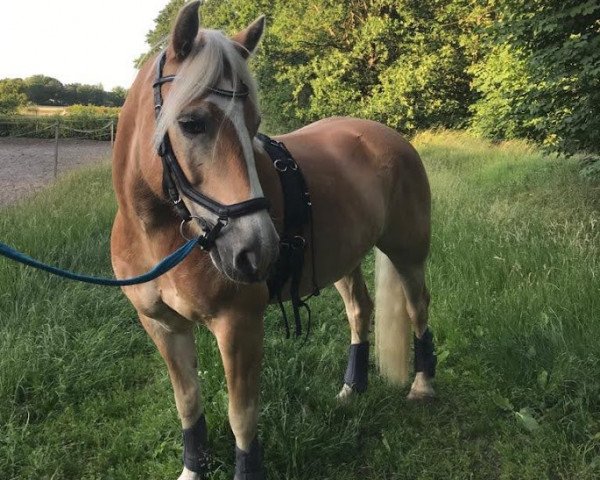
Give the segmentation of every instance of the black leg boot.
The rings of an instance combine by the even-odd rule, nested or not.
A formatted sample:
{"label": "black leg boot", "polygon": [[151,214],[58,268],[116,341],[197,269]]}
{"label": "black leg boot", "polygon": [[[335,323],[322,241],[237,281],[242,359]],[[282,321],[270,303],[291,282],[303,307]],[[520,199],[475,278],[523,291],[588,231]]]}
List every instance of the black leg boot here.
{"label": "black leg boot", "polygon": [[257,437],[251,444],[248,453],[236,447],[236,467],[234,480],[265,480],[265,476],[263,466],[262,449]]}
{"label": "black leg boot", "polygon": [[368,384],[368,372],[369,350],[369,342],[362,342],[364,343],[350,345],[347,369],[344,378],[344,383],[350,387],[351,387],[354,392],[362,393],[366,391]]}
{"label": "black leg boot", "polygon": [[210,456],[207,447],[207,430],[205,417],[203,413],[192,427],[183,430],[183,439],[184,449],[183,462],[185,467],[191,471],[200,474],[202,479],[208,479]]}

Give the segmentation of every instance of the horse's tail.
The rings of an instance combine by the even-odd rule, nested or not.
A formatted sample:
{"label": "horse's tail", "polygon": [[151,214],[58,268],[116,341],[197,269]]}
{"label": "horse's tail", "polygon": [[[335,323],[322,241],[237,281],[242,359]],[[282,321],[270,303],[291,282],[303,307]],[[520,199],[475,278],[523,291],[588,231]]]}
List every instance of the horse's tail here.
{"label": "horse's tail", "polygon": [[394,265],[384,253],[376,249],[375,278],[375,353],[381,374],[393,383],[401,386],[409,380],[410,331],[410,321],[406,307],[405,293],[401,283],[400,277]]}

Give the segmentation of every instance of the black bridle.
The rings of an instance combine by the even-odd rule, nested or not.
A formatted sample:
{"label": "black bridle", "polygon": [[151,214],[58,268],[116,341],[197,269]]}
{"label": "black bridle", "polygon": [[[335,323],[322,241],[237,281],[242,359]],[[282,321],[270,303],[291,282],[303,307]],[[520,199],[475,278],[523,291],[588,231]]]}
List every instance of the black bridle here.
{"label": "black bridle", "polygon": [[[269,209],[270,203],[264,196],[229,205],[224,205],[194,189],[186,177],[176,158],[168,133],[166,132],[157,152],[163,161],[163,188],[168,198],[182,220],[181,226],[182,236],[185,224],[193,219],[199,220],[204,232],[198,243],[203,250],[209,250],[213,245],[222,228],[227,224],[230,218],[235,218],[251,214],[261,210]],[[176,75],[163,76],[163,71],[166,60],[166,51],[162,52],[157,63],[157,75],[153,87],[154,93],[155,115],[157,119],[164,104],[161,89],[162,84],[175,81]],[[192,215],[182,200],[182,195],[219,217],[213,225],[204,219]],[[213,87],[208,89],[211,93],[235,99],[242,99],[248,97],[249,89],[245,86],[242,90],[235,91],[225,90]]]}

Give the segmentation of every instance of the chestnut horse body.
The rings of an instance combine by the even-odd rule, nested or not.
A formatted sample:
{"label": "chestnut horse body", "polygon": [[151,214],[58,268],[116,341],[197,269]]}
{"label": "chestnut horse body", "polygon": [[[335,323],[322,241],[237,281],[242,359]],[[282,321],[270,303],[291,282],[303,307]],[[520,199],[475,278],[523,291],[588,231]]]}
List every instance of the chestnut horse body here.
{"label": "chestnut horse body", "polygon": [[[168,132],[180,165],[195,189],[225,205],[265,196],[272,207],[229,220],[209,252],[197,249],[179,266],[151,283],[123,288],[167,364],[184,433],[184,468],[180,479],[202,479],[207,473],[206,429],[198,384],[194,326],[202,323],[215,335],[222,356],[229,395],[229,419],[236,442],[236,480],[263,480],[262,455],[257,437],[260,369],[263,350],[263,314],[270,300],[265,280],[278,256],[278,237],[283,227],[283,198],[279,176],[255,135],[260,121],[253,88],[245,62],[261,37],[264,25],[262,18],[230,39],[217,32],[199,29],[196,2],[183,8],[175,25],[167,51],[165,75],[176,75],[174,83],[161,86],[166,109],[173,98],[177,111],[168,111],[156,121],[153,88],[156,78],[156,61],[147,61],[132,87],[121,115],[113,162],[113,179],[119,207],[112,233],[112,256],[115,273],[120,279],[141,273],[181,245],[180,219],[163,191],[163,165],[156,150],[157,129],[164,128],[157,139]],[[408,398],[432,397],[433,345],[427,327],[428,294],[424,281],[424,264],[428,254],[430,231],[430,192],[425,172],[417,152],[394,131],[376,122],[347,118],[329,118],[276,138],[287,146],[306,178],[312,201],[314,239],[308,236],[301,288],[302,295],[312,292],[313,273],[319,287],[334,283],[345,303],[351,330],[350,362],[339,399],[346,400],[366,387],[369,330],[373,306],[360,271],[361,259],[377,245],[376,345],[381,372],[397,384],[407,381],[407,324],[414,328],[416,375]],[[205,61],[221,61],[218,78],[209,79],[196,95],[182,100],[183,83],[192,71],[204,82],[193,61],[205,54]],[[251,91],[247,98],[223,98],[208,87],[236,91],[241,83]],[[210,222],[215,220],[205,209],[182,197],[192,215]],[[194,219],[186,228],[198,235],[201,231]],[[314,248],[315,272],[311,260]]]}

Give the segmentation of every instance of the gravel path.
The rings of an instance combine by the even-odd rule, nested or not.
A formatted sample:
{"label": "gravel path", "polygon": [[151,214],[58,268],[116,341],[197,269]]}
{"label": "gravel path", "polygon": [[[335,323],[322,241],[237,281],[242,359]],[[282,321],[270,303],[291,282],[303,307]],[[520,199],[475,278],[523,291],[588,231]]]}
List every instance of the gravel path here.
{"label": "gravel path", "polygon": [[[48,184],[54,181],[54,165],[55,145],[54,140],[18,138],[0,138],[0,206],[9,205]],[[110,158],[111,152],[110,142],[101,141],[70,139],[59,139],[58,175],[73,169],[105,160]]]}

